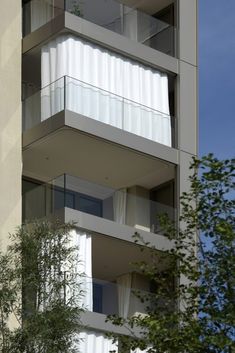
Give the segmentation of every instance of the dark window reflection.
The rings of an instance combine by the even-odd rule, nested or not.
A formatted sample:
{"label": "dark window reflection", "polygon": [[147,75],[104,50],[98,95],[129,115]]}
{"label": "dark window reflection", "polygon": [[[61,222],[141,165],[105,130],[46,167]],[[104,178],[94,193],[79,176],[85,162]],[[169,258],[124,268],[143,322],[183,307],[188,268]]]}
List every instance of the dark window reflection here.
{"label": "dark window reflection", "polygon": [[56,187],[53,191],[54,195],[54,209],[59,209],[65,207],[71,208],[80,211],[93,215],[97,216],[102,217],[102,200],[86,195],[73,191],[67,190],[65,191],[61,188]]}

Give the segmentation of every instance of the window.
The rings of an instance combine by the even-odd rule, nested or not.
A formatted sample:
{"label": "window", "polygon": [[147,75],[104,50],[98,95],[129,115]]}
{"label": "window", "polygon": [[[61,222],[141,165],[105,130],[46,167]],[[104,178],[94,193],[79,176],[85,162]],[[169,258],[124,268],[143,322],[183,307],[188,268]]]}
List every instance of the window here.
{"label": "window", "polygon": [[100,217],[102,217],[102,200],[83,194],[79,193],[75,191],[69,190],[64,191],[64,189],[59,187],[53,187],[53,191],[54,209],[59,209],[65,207],[71,208],[79,211],[83,212]]}
{"label": "window", "polygon": [[93,283],[93,311],[99,313],[103,313],[103,308],[102,304],[103,300],[103,287],[102,285],[97,283]]}
{"label": "window", "polygon": [[102,217],[102,200],[100,200],[96,198],[81,194],[78,194],[78,208],[76,208],[80,211],[90,214],[100,217]]}

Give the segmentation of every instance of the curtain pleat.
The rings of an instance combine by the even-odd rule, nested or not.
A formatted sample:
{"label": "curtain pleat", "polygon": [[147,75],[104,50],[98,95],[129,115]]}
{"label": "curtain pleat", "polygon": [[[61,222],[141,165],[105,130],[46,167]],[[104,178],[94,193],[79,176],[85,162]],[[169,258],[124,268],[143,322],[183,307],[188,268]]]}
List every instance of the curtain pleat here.
{"label": "curtain pleat", "polygon": [[79,340],[75,348],[77,348],[78,352],[85,353],[108,353],[112,351],[113,352],[118,353],[118,349],[117,344],[113,343],[112,344],[112,339],[106,337],[104,333],[102,333],[94,331],[85,331],[78,334],[78,340]]}
{"label": "curtain pleat", "polygon": [[91,235],[79,230],[72,230],[71,235],[72,245],[78,248],[77,260],[76,264],[78,264],[74,270],[75,273],[85,275],[81,277],[78,276],[79,283],[81,283],[80,288],[83,292],[81,299],[81,304],[86,310],[93,311],[93,299],[92,276],[92,240]]}
{"label": "curtain pleat", "polygon": [[130,304],[131,288],[132,275],[131,273],[127,273],[117,278],[118,294],[118,298],[119,316],[120,316],[126,319],[128,317]]}
{"label": "curtain pleat", "polygon": [[115,192],[113,196],[113,205],[114,217],[114,221],[120,224],[126,224],[126,215],[127,197],[127,190],[124,188]]}

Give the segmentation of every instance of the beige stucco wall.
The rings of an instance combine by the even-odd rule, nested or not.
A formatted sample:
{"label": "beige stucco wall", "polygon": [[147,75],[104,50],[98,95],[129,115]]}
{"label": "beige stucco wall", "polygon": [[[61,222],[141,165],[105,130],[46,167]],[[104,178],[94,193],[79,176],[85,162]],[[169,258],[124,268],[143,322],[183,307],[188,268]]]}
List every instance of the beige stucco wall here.
{"label": "beige stucco wall", "polygon": [[21,1],[17,0],[1,0],[0,23],[0,248],[4,250],[9,240],[9,232],[13,232],[17,225],[21,224]]}

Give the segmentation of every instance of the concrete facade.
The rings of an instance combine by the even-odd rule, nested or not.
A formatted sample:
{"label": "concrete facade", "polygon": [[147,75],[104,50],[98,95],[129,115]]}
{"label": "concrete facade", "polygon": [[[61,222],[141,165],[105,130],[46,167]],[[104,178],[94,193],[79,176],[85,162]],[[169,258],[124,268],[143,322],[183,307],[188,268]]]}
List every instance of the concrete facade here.
{"label": "concrete facade", "polygon": [[21,177],[22,173],[21,126],[21,3],[17,0],[2,1],[0,16],[0,82],[1,80],[0,89],[0,196],[0,247],[4,250],[9,241],[9,233],[13,232],[21,223]]}

